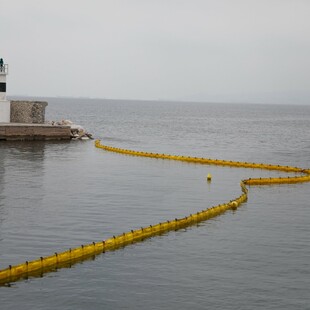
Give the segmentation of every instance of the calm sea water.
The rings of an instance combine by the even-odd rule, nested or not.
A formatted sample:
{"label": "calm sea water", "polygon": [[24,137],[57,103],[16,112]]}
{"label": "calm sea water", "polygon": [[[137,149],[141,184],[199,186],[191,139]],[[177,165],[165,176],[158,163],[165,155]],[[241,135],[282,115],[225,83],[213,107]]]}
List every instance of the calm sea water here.
{"label": "calm sea water", "polygon": [[[36,278],[13,283],[11,287],[0,287],[0,310],[13,309],[242,309],[310,309],[310,224],[310,184],[304,184],[250,187],[248,202],[235,212],[228,212],[221,216],[192,227],[147,240],[64,269]],[[106,152],[94,147],[93,141],[66,142],[0,142],[0,268],[19,263],[95,241],[99,241],[120,233],[177,217],[181,217],[229,200],[240,195],[239,180],[248,177],[286,175],[282,173],[255,170],[218,167],[127,156]],[[147,102],[48,98],[47,120],[70,119],[83,126],[104,144],[137,150],[224,159],[310,167],[310,106],[181,103],[163,102]],[[213,176],[212,184],[208,184],[205,177],[210,172]]]}

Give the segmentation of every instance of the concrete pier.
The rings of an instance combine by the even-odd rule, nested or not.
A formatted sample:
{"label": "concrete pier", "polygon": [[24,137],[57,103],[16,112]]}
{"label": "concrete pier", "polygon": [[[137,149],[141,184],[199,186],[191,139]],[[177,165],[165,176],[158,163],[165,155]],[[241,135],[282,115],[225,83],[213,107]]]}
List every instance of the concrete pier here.
{"label": "concrete pier", "polygon": [[71,131],[70,126],[58,126],[46,124],[40,124],[18,123],[0,123],[0,140],[5,140],[9,141],[10,140],[71,140]]}

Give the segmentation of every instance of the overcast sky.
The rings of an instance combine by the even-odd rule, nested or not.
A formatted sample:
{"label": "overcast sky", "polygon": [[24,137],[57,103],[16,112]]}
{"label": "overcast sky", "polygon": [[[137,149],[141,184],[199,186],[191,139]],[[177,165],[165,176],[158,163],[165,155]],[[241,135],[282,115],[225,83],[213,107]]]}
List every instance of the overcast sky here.
{"label": "overcast sky", "polygon": [[38,0],[0,0],[0,55],[9,66],[9,75],[7,79],[7,95],[90,97],[125,99],[147,99],[249,102],[296,103],[310,104],[310,0],[142,0],[56,0],[52,1]]}

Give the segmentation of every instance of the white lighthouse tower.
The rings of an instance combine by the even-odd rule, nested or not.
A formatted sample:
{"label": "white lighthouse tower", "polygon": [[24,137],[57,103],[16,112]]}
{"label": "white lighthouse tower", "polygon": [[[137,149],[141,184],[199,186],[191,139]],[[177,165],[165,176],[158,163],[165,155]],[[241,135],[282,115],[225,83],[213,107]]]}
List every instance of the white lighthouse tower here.
{"label": "white lighthouse tower", "polygon": [[2,58],[0,58],[0,124],[1,122],[5,123],[9,123],[10,121],[10,101],[6,101],[6,77],[8,73],[8,64],[4,64]]}

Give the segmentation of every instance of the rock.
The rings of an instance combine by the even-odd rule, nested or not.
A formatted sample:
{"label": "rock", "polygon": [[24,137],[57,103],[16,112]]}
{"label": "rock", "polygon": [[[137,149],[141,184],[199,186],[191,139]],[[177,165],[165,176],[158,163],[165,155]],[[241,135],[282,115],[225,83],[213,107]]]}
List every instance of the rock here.
{"label": "rock", "polygon": [[75,124],[72,121],[68,120],[62,120],[59,122],[54,121],[50,121],[47,123],[56,126],[58,125],[59,126],[61,125],[70,126],[71,132],[71,136],[72,140],[84,140],[93,139],[92,135],[85,130],[82,126]]}

